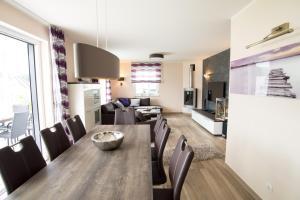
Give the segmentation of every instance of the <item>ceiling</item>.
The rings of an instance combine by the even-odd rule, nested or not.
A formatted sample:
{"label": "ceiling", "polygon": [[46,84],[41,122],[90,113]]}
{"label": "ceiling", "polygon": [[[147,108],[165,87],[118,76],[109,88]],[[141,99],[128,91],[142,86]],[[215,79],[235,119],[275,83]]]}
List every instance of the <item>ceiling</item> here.
{"label": "ceiling", "polygon": [[[193,59],[208,56],[226,49],[230,47],[230,17],[247,5],[252,0],[98,0],[98,12],[99,46],[105,48],[105,41],[107,35],[107,49],[118,56],[123,60],[144,61],[148,60],[149,54],[156,52],[168,52],[166,59],[179,61]],[[88,43],[96,46],[97,21],[96,20],[96,0],[14,0],[19,4],[34,14],[55,25],[61,26],[74,41]]]}

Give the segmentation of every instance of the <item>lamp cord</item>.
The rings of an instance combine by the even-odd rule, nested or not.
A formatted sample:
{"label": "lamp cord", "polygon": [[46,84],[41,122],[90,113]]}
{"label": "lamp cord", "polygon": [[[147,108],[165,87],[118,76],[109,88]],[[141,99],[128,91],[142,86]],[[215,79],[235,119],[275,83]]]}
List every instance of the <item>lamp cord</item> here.
{"label": "lamp cord", "polygon": [[99,20],[98,5],[98,0],[96,0],[96,30],[97,28],[96,33],[96,45],[98,49],[99,47]]}
{"label": "lamp cord", "polygon": [[105,49],[108,50],[108,36],[107,29],[108,25],[107,27],[107,20],[108,22],[107,17],[107,8],[108,10],[107,4],[107,0],[105,0]]}

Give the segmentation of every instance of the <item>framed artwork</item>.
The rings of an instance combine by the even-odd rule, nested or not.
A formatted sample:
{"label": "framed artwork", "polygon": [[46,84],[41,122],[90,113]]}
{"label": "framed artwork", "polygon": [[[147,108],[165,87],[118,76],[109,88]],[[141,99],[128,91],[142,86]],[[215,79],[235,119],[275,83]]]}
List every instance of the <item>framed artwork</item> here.
{"label": "framed artwork", "polygon": [[300,98],[300,43],[296,43],[275,49],[255,55],[237,60],[231,62],[230,73],[230,93],[263,96],[274,96],[288,98]]}

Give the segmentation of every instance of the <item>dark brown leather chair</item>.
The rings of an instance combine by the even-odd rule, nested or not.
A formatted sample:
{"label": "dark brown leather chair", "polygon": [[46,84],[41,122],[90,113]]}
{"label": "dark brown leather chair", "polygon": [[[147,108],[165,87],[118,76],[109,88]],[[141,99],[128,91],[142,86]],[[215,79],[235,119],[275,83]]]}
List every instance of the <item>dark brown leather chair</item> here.
{"label": "dark brown leather chair", "polygon": [[75,115],[74,118],[68,118],[66,121],[67,126],[69,131],[72,135],[73,137],[74,143],[78,141],[79,139],[85,135],[86,135],[86,130],[79,115]]}
{"label": "dark brown leather chair", "polygon": [[[163,134],[164,128],[167,123],[166,121],[162,120],[161,119],[160,125],[155,133],[153,144],[151,148],[151,153],[152,161],[154,161],[158,160],[158,149],[156,145],[157,142],[155,142],[156,135],[161,134]],[[159,138],[158,136],[157,138]]]}
{"label": "dark brown leather chair", "polygon": [[158,116],[157,114],[157,119],[153,129],[150,130],[151,136],[151,142],[154,142],[155,135],[156,135],[158,131],[163,120],[167,120],[160,114]]}
{"label": "dark brown leather chair", "polygon": [[[21,139],[19,143],[16,144],[11,147],[7,146],[1,149],[0,150],[0,170],[2,178],[8,194],[9,194],[29,179],[39,171],[46,166],[46,163],[34,140],[32,136],[28,136],[27,138]],[[12,148],[17,145],[21,145],[21,149],[15,152]]]}
{"label": "dark brown leather chair", "polygon": [[128,108],[124,110],[120,109],[116,109],[115,112],[115,119],[114,123],[115,125],[130,124],[134,124],[136,123],[135,116],[135,112],[133,108]]}
{"label": "dark brown leather chair", "polygon": [[159,130],[155,138],[155,147],[151,149],[152,159],[152,174],[153,184],[156,185],[162,184],[166,182],[167,180],[167,178],[164,170],[163,161],[163,154],[168,138],[170,133],[170,129],[166,123],[167,122],[163,121]]}
{"label": "dark brown leather chair", "polygon": [[51,162],[52,161],[58,156],[71,146],[71,144],[67,136],[61,123],[58,123],[53,126],[54,127],[48,128],[47,128],[41,131],[41,134],[47,149],[50,157]]}
{"label": "dark brown leather chair", "polygon": [[194,156],[194,153],[191,147],[187,145],[186,137],[182,136],[181,136],[177,144],[171,159],[170,162],[169,172],[169,176],[172,187],[173,188],[154,188],[153,191],[153,199],[156,200],[180,200],[181,191],[187,174]]}
{"label": "dark brown leather chair", "polygon": [[158,113],[156,123],[153,130],[155,132],[157,132],[160,126],[161,121],[162,122],[163,117],[160,113],[159,115]]}

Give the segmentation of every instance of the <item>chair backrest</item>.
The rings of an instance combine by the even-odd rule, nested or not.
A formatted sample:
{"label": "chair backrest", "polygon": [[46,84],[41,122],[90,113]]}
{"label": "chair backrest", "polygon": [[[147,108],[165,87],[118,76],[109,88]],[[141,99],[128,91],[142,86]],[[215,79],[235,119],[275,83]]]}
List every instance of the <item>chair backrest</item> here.
{"label": "chair backrest", "polygon": [[14,113],[23,112],[29,112],[29,106],[27,105],[13,105],[13,111]]}
{"label": "chair backrest", "polygon": [[32,136],[29,136],[20,140],[21,141],[13,146],[21,144],[21,149],[15,152],[10,145],[0,149],[0,170],[2,177],[4,183],[8,194],[12,192],[39,171],[46,166],[46,163],[42,156],[42,155],[37,146]]}
{"label": "chair backrest", "polygon": [[71,144],[69,140],[61,123],[58,123],[53,126],[53,127],[42,130],[41,133],[43,139],[49,154],[51,162],[53,160],[71,146]]}
{"label": "chair backrest", "polygon": [[134,124],[136,123],[135,116],[135,112],[133,108],[128,108],[124,110],[120,109],[116,109],[115,112],[115,118],[114,123],[115,125],[130,124]]}
{"label": "chair backrest", "polygon": [[86,130],[79,115],[75,115],[74,118],[68,118],[66,121],[66,122],[68,129],[72,135],[73,137],[74,142],[78,141],[79,139],[85,135],[86,135]]}
{"label": "chair backrest", "polygon": [[160,121],[156,121],[158,122],[154,125],[157,127],[154,127],[154,132],[155,138],[159,130],[163,123],[163,122],[167,123],[167,122],[166,118],[162,117],[158,120]]}
{"label": "chair backrest", "polygon": [[173,190],[173,194],[174,200],[179,200],[182,188],[184,182],[189,169],[194,156],[194,153],[192,148],[188,145],[187,146],[187,141],[185,137],[181,136],[179,139],[173,154],[170,161],[169,170],[169,176]]}
{"label": "chair backrest", "polygon": [[161,125],[155,138],[155,145],[156,151],[158,155],[157,154],[159,164],[163,169],[163,154],[168,138],[170,133],[170,129],[166,122],[164,121],[162,121]]}
{"label": "chair backrest", "polygon": [[18,112],[14,113],[14,116],[12,124],[11,133],[11,138],[15,138],[22,135],[26,134],[27,129],[28,121],[29,112],[27,111],[25,112]]}
{"label": "chair backrest", "polygon": [[156,134],[159,128],[163,118],[161,114],[158,114],[157,117],[156,122],[154,127],[154,131]]}

